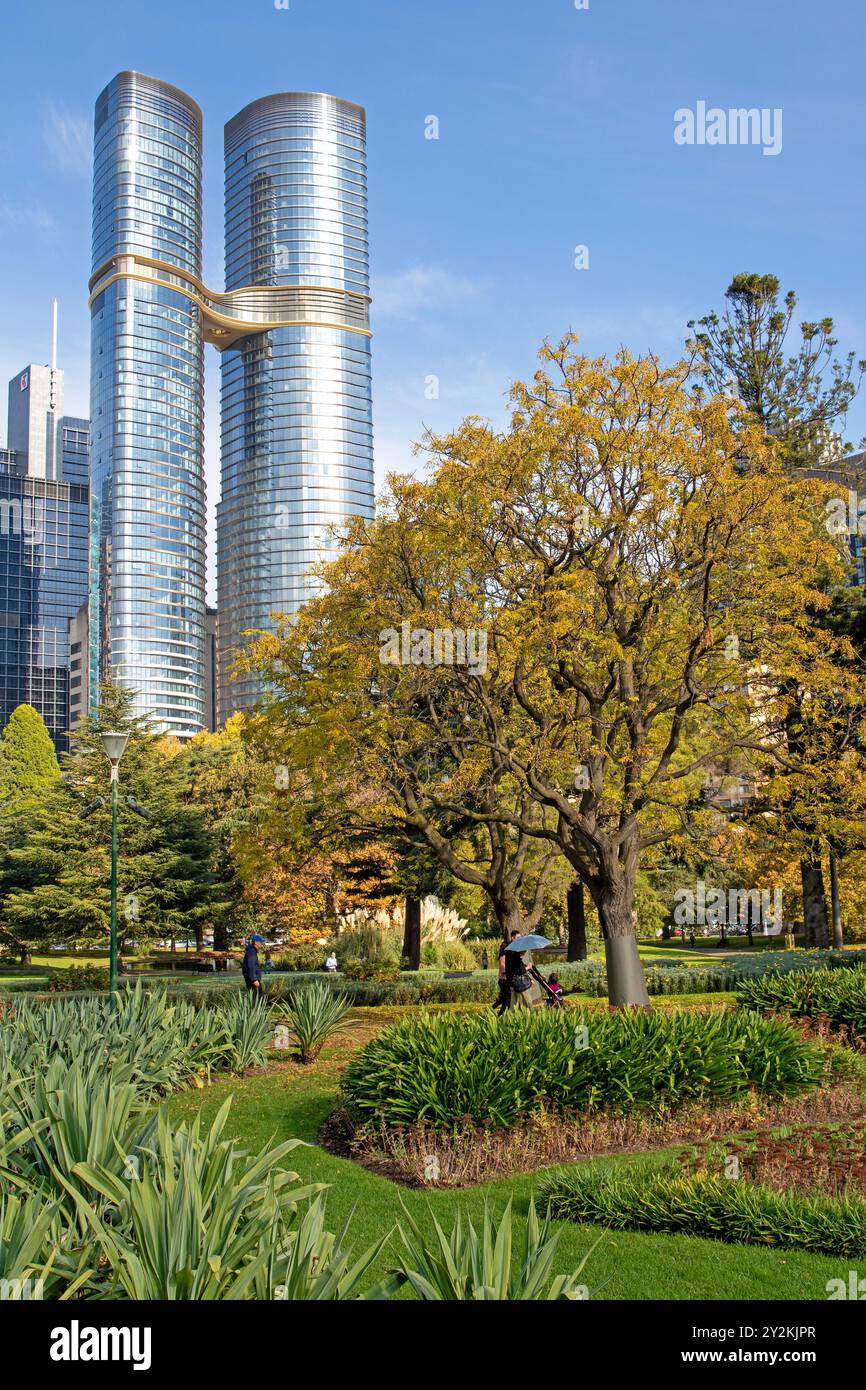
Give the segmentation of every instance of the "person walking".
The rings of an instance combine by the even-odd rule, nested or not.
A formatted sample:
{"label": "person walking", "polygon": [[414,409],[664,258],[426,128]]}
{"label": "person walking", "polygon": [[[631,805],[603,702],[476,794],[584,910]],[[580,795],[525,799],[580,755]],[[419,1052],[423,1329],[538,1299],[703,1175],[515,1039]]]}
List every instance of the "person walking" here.
{"label": "person walking", "polygon": [[[531,953],[505,950],[507,980],[509,989],[508,1008],[531,1007],[541,998],[541,988],[532,975],[533,967]],[[510,938],[512,942],[519,938],[520,932],[512,931]]]}
{"label": "person walking", "polygon": [[242,963],[242,972],[246,987],[255,1001],[261,999],[262,993],[262,970],[259,958],[259,947],[264,945],[264,939],[258,935],[253,935],[250,940],[245,951]]}
{"label": "person walking", "polygon": [[504,1013],[508,1006],[510,994],[510,986],[507,974],[508,962],[508,954],[506,950],[506,944],[504,940],[500,946],[498,956],[498,997],[493,1007],[495,1012],[500,1016]]}

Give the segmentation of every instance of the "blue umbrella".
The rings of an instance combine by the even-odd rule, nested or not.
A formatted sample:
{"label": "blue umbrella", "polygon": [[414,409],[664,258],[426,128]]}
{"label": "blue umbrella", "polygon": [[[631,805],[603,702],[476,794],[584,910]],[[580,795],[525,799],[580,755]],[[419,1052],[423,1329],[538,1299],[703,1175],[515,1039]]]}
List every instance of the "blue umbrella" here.
{"label": "blue umbrella", "polygon": [[506,945],[506,951],[512,951],[521,952],[529,950],[538,950],[553,944],[550,940],[539,934],[527,934]]}

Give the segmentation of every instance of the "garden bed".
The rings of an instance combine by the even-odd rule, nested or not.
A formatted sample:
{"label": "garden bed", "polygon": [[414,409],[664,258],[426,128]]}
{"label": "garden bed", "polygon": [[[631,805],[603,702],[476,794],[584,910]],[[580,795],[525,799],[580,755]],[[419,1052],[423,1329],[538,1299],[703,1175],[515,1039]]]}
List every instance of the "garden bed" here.
{"label": "garden bed", "polygon": [[683,1142],[709,1150],[710,1141],[762,1127],[748,1139],[728,1140],[717,1152],[740,1153],[740,1145],[772,1136],[781,1125],[806,1125],[805,1132],[823,1133],[831,1119],[862,1134],[866,1111],[861,1088],[847,1080],[832,1080],[812,1094],[781,1100],[762,1100],[753,1093],[732,1105],[711,1107],[695,1103],[662,1118],[643,1111],[627,1115],[613,1111],[564,1115],[542,1105],[510,1127],[494,1129],[467,1122],[457,1131],[421,1122],[406,1126],[390,1126],[380,1121],[364,1121],[345,1104],[332,1111],[319,1132],[319,1142],[332,1154],[355,1161],[375,1173],[411,1188],[463,1188],[488,1183],[519,1173],[528,1173],[557,1164],[631,1153],[652,1153]]}

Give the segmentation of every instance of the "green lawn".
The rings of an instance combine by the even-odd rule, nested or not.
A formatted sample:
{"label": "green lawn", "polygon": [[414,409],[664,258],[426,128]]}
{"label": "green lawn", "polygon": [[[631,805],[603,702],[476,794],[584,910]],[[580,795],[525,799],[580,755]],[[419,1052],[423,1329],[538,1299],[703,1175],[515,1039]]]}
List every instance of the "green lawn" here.
{"label": "green lawn", "polygon": [[[521,1175],[482,1187],[455,1191],[420,1191],[402,1188],[347,1160],[330,1155],[316,1144],[317,1130],[338,1099],[340,1075],[352,1047],[376,1025],[403,1010],[353,1010],[354,1040],[350,1036],[330,1047],[312,1067],[281,1063],[262,1075],[216,1083],[206,1090],[182,1092],[167,1101],[173,1118],[188,1119],[199,1113],[207,1124],[228,1095],[233,1101],[227,1131],[252,1148],[294,1136],[310,1145],[293,1153],[293,1166],[304,1180],[329,1183],[328,1210],[332,1229],[354,1211],[352,1227],[356,1249],[372,1243],[399,1220],[401,1198],[421,1226],[432,1230],[432,1214],[448,1227],[459,1209],[477,1216],[488,1199],[501,1207],[511,1195],[520,1229],[537,1175]],[[792,1252],[780,1252],[689,1237],[615,1232],[563,1222],[557,1268],[574,1269],[599,1235],[604,1235],[583,1275],[594,1296],[605,1299],[824,1299],[827,1279],[848,1277],[849,1261]],[[661,1154],[598,1159],[593,1162],[650,1166],[661,1161]],[[387,1247],[378,1271],[387,1264]]]}

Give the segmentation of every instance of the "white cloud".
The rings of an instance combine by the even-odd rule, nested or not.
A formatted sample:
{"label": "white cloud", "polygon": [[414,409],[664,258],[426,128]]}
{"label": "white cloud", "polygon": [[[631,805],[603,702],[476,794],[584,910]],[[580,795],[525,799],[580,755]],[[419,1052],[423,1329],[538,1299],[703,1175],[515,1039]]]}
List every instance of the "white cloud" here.
{"label": "white cloud", "polygon": [[450,310],[478,296],[479,286],[468,277],[458,276],[440,267],[418,266],[401,271],[374,277],[371,289],[373,314],[377,316],[411,320],[438,310]]}
{"label": "white cloud", "polygon": [[42,131],[43,139],[53,166],[71,174],[89,174],[91,163],[91,150],[92,128],[88,117],[50,102],[44,117]]}
{"label": "white cloud", "polygon": [[0,195],[0,225],[17,229],[24,228],[41,232],[53,232],[56,228],[56,221],[45,208],[35,201],[11,199]]}

